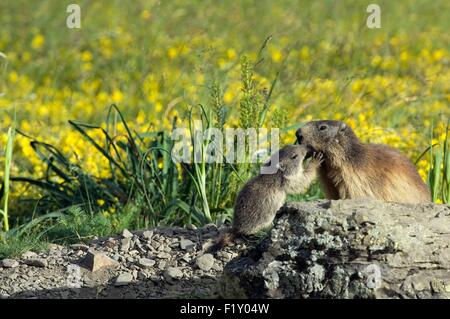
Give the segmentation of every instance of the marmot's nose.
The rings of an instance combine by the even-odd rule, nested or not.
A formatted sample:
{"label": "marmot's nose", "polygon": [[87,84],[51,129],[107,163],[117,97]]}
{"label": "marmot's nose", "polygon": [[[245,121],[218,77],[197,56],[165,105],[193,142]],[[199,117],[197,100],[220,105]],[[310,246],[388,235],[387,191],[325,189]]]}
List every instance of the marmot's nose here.
{"label": "marmot's nose", "polygon": [[299,144],[302,144],[303,140],[303,136],[301,132],[301,129],[298,129],[296,132],[296,134],[297,140]]}

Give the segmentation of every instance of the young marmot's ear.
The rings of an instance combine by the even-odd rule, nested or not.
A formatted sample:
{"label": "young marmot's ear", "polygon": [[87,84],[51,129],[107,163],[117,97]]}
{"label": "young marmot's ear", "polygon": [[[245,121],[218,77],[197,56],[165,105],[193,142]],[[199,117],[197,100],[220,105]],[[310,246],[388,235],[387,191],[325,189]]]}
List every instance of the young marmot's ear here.
{"label": "young marmot's ear", "polygon": [[345,123],[341,123],[339,127],[339,132],[343,132],[347,129],[347,125]]}

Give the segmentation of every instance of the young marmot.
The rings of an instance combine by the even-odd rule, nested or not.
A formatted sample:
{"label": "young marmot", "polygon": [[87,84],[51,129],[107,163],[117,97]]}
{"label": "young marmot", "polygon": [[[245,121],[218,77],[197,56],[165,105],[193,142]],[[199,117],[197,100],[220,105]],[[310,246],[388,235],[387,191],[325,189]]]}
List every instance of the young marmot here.
{"label": "young marmot", "polygon": [[414,165],[403,155],[397,151],[385,145],[379,144],[364,144],[357,137],[351,128],[341,121],[322,120],[309,122],[296,132],[298,143],[312,147],[316,151],[324,152],[324,161],[319,170],[319,179],[327,198],[334,199],[370,198],[393,202],[418,203],[431,201],[430,191],[419,175]]}
{"label": "young marmot", "polygon": [[[242,235],[252,235],[271,225],[277,212],[283,205],[287,194],[292,194],[304,192],[316,177],[316,172],[322,161],[322,155],[319,153],[315,153],[309,148],[303,145],[288,145],[279,150],[278,157],[277,171],[273,174],[260,174],[247,182],[241,190],[238,195],[235,202],[233,219],[231,231],[228,231],[220,237],[218,241],[209,251],[213,252],[221,248],[226,245],[236,237]],[[273,165],[277,158],[273,155],[270,161],[265,165]]]}

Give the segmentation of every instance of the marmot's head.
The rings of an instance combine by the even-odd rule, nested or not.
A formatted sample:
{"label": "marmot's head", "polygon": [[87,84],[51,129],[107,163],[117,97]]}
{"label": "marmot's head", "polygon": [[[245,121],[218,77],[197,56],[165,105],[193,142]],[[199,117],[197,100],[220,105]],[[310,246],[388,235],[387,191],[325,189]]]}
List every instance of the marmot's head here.
{"label": "marmot's head", "polygon": [[297,130],[296,134],[297,140],[300,145],[304,145],[312,147],[316,151],[320,151],[329,154],[337,155],[350,150],[352,146],[359,143],[358,139],[351,128],[343,122],[331,120],[322,120],[318,121],[311,121],[301,128]]}
{"label": "marmot's head", "polygon": [[266,165],[270,165],[275,164],[278,170],[284,177],[294,176],[298,174],[302,173],[306,165],[308,165],[309,159],[312,158],[313,150],[305,145],[286,145],[273,155],[270,160]]}

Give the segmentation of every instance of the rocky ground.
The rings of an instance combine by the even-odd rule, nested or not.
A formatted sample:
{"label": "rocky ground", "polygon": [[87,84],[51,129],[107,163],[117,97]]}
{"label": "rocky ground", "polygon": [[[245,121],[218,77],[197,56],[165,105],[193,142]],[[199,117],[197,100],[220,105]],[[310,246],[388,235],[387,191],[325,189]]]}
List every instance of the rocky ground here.
{"label": "rocky ground", "polygon": [[49,251],[37,254],[30,251],[23,254],[20,259],[5,259],[0,262],[0,297],[5,298],[184,298],[212,298],[216,295],[215,284],[217,279],[222,272],[224,265],[246,248],[244,242],[239,242],[213,255],[204,252],[220,232],[213,224],[199,229],[165,228],[136,232],[124,231],[119,237],[97,239],[88,245],[76,244],[65,247],[51,244]]}
{"label": "rocky ground", "polygon": [[53,245],[49,251],[42,253],[27,252],[18,259],[5,259],[0,262],[0,297],[7,298],[215,298],[219,297],[238,298],[450,298],[450,206],[431,204],[398,204],[364,200],[340,200],[297,203],[287,203],[279,213],[269,234],[254,241],[239,241],[213,254],[205,252],[222,231],[211,225],[199,229],[161,228],[130,233],[127,229],[118,237],[97,239],[87,245],[77,244],[65,247]]}

